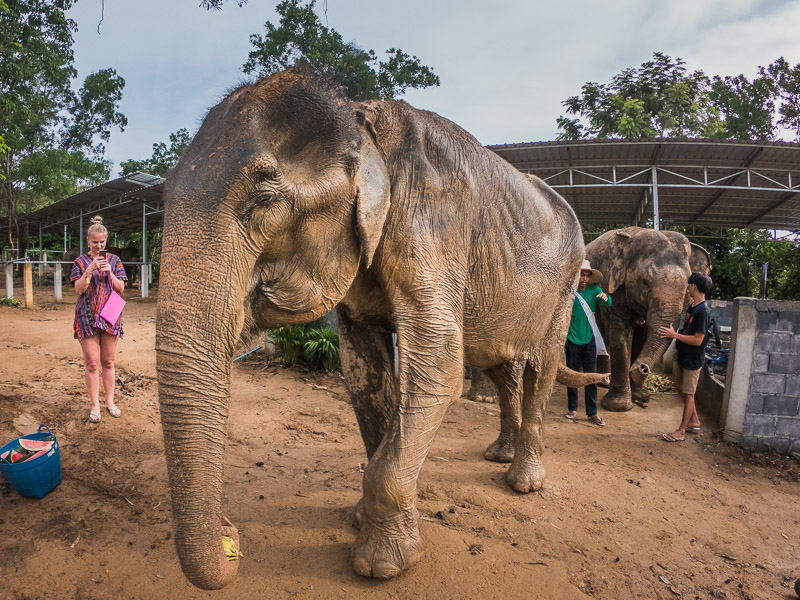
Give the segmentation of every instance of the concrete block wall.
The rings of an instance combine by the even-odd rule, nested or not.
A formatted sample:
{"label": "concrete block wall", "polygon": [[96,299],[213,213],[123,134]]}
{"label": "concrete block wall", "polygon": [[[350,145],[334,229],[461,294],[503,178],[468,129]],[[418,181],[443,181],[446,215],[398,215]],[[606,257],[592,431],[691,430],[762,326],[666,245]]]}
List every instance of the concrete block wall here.
{"label": "concrete block wall", "polygon": [[800,302],[761,300],[750,298],[736,298],[733,304],[731,349],[726,386],[721,413],[725,439],[736,442],[747,448],[800,455]]}

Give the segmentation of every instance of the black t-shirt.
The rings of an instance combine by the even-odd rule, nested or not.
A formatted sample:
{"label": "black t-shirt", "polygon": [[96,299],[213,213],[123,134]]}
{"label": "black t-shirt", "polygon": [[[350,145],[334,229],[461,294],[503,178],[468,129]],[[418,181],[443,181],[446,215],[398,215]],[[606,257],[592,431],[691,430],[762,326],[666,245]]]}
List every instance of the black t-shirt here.
{"label": "black t-shirt", "polygon": [[[711,316],[710,311],[704,300],[699,304],[691,307],[687,310],[684,320],[683,325],[678,333],[693,336],[698,332],[702,332],[706,336],[710,324]],[[704,337],[703,342],[700,346],[693,346],[676,340],[677,361],[682,368],[689,370],[695,370],[701,368],[706,360],[704,354],[706,337]]]}

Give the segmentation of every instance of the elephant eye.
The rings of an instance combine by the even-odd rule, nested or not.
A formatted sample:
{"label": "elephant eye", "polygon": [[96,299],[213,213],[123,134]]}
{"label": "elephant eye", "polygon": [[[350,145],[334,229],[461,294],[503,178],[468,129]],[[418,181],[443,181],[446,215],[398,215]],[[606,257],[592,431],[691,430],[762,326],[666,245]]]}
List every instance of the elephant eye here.
{"label": "elephant eye", "polygon": [[277,193],[273,190],[260,190],[257,195],[257,200],[258,204],[264,206],[268,206],[273,204],[278,201],[279,197]]}

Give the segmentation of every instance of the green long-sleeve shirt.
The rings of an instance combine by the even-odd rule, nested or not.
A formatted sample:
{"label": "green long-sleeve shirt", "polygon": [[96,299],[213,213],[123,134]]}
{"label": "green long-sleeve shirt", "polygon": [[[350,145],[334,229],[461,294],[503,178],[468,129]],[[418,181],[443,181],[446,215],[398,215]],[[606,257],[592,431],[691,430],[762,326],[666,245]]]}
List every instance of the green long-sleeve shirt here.
{"label": "green long-sleeve shirt", "polygon": [[[578,298],[574,298],[572,312],[567,339],[571,342],[577,345],[582,345],[587,344],[593,339],[593,332],[587,316]],[[612,302],[610,295],[607,301],[602,300],[596,296],[602,293],[602,289],[596,285],[587,285],[584,290],[577,290],[577,292],[586,302],[592,311],[595,312],[598,302],[610,306]]]}

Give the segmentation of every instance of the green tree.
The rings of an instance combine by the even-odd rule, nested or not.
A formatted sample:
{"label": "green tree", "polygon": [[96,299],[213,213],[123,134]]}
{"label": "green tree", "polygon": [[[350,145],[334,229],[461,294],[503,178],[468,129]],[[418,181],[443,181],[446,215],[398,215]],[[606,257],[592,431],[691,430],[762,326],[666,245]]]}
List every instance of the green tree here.
{"label": "green tree", "polygon": [[64,14],[74,4],[74,0],[15,0],[6,4],[7,9],[0,22],[0,131],[6,147],[0,164],[2,205],[9,225],[9,243],[13,246],[14,236],[18,240],[21,252],[25,250],[27,234],[24,217],[20,226],[18,216],[76,191],[79,184],[98,184],[108,177],[109,165],[102,160],[105,144],[113,127],[123,129],[127,121],[117,109],[125,81],[110,68],[88,76],[77,93],[71,87],[77,73],[73,65],[72,37],[77,25]]}
{"label": "green tree", "polygon": [[255,34],[250,37],[255,49],[249,53],[249,57],[243,68],[245,72],[260,75],[268,75],[296,64],[303,64],[332,77],[342,85],[353,99],[391,99],[403,94],[409,88],[422,88],[439,85],[440,81],[431,68],[424,66],[416,56],[411,56],[399,49],[391,48],[386,51],[388,57],[386,61],[379,61],[374,50],[364,50],[352,43],[346,43],[338,32],[323,25],[314,11],[315,0],[304,5],[298,0],[284,0],[276,6],[276,11],[280,16],[280,24],[277,28],[270,21],[265,24],[266,32],[263,36]]}
{"label": "green tree", "polygon": [[567,98],[563,103],[569,116],[560,116],[557,120],[560,141],[590,138],[618,138],[693,137],[709,139],[738,139],[775,140],[782,132],[791,132],[800,140],[800,63],[793,68],[781,57],[766,67],[758,67],[756,76],[750,79],[743,75],[708,77],[701,69],[688,73],[683,60],[656,51],[652,60],[644,63],[638,68],[627,68],[604,84],[589,82],[582,87],[581,94]]}
{"label": "green tree", "polygon": [[169,135],[169,146],[163,142],[153,143],[153,154],[149,159],[139,160],[131,159],[122,163],[120,175],[124,176],[137,171],[165,177],[168,171],[176,165],[191,141],[188,131],[183,128]]}

